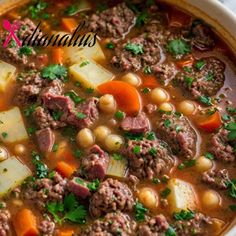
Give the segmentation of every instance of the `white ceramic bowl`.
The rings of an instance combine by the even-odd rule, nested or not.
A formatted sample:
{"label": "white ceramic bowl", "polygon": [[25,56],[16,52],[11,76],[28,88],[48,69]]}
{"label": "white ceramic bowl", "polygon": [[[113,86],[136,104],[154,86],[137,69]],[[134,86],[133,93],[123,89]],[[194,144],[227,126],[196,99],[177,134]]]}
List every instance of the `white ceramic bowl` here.
{"label": "white ceramic bowl", "polygon": [[[217,0],[156,0],[159,1],[166,2],[170,3],[184,9],[198,17],[203,18],[208,24],[212,26],[222,39],[227,42],[231,49],[236,55],[236,15],[227,8],[221,3]],[[0,0],[0,15],[19,4],[24,4],[30,0]],[[222,236],[236,236],[236,219],[227,228],[222,234]]]}

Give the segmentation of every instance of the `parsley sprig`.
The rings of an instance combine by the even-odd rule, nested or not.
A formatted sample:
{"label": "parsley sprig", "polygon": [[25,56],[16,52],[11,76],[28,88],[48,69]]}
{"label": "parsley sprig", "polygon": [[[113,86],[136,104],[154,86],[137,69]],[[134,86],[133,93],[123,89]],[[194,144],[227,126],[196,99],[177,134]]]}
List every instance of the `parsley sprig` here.
{"label": "parsley sprig", "polygon": [[173,218],[178,221],[181,220],[189,220],[194,218],[195,217],[195,213],[191,210],[189,209],[187,210],[182,210],[179,212],[177,212],[173,214]]}
{"label": "parsley sprig", "polygon": [[63,79],[67,77],[67,69],[63,66],[56,64],[52,64],[48,66],[43,68],[43,70],[41,72],[41,76],[46,79],[51,80],[58,79],[56,78],[61,79]]}

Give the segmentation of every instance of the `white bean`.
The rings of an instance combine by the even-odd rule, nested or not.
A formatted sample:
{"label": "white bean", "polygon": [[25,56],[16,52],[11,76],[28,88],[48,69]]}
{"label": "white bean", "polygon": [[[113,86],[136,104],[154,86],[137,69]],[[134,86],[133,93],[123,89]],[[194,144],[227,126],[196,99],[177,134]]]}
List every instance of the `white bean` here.
{"label": "white bean", "polygon": [[166,111],[164,112],[174,111],[174,106],[172,104],[168,102],[166,102],[162,103],[159,107],[159,110]]}
{"label": "white bean", "polygon": [[101,126],[103,125],[96,127],[93,132],[95,137],[97,141],[101,142],[104,141],[104,140],[106,137],[107,136],[111,133],[111,130],[106,126]]}
{"label": "white bean", "polygon": [[112,95],[108,94],[106,94],[101,97],[100,96],[99,105],[100,110],[106,113],[114,113],[116,110],[116,103],[115,99]]}
{"label": "white bean", "polygon": [[196,169],[200,172],[204,172],[212,168],[213,164],[213,162],[209,159],[204,156],[200,156],[196,161],[196,166],[195,164]]}
{"label": "white bean", "polygon": [[180,102],[178,107],[179,111],[185,115],[191,115],[195,113],[196,109],[196,104],[194,102],[187,100],[183,100],[185,101]]}
{"label": "white bean", "polygon": [[152,209],[157,207],[158,205],[158,198],[157,194],[153,189],[148,187],[143,187],[145,188],[141,188],[138,193],[138,197],[140,201],[144,206],[148,208],[152,208]]}
{"label": "white bean", "polygon": [[205,207],[212,210],[215,209],[219,208],[221,203],[221,199],[219,195],[216,191],[210,190],[208,190],[204,192],[202,196],[202,202],[204,206]]}
{"label": "white bean", "polygon": [[81,129],[78,133],[76,137],[76,141],[78,145],[84,148],[90,147],[90,146],[94,144],[95,139],[93,134],[91,130],[87,128],[83,128],[85,129]]}
{"label": "white bean", "polygon": [[7,150],[5,148],[1,147],[0,148],[0,162],[3,161],[7,159],[9,155]]}
{"label": "white bean", "polygon": [[110,135],[106,136],[105,141],[105,145],[108,151],[115,151],[119,150],[122,145],[123,145],[124,141],[122,137],[122,136],[114,134],[108,134]]}
{"label": "white bean", "polygon": [[169,99],[169,94],[164,89],[160,88],[156,88],[152,90],[150,95],[151,97],[152,102],[156,104],[160,104],[164,102],[167,102]]}
{"label": "white bean", "polygon": [[123,76],[122,77],[121,79],[125,82],[126,82],[136,87],[138,87],[140,84],[140,78],[136,75],[135,74],[130,72],[131,73],[128,73]]}

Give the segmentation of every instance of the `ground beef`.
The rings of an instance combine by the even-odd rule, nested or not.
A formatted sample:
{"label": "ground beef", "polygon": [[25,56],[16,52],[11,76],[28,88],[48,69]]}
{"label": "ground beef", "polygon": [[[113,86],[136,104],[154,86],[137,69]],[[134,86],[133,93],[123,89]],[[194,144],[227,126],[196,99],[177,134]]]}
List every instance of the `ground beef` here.
{"label": "ground beef", "polygon": [[26,191],[22,191],[24,192],[24,197],[27,199],[31,200],[35,205],[41,209],[43,209],[48,201],[58,201],[62,200],[66,192],[66,190],[67,180],[65,179],[60,175],[56,172],[52,179],[47,178],[39,179],[38,179],[34,182],[30,182],[27,186],[27,187]]}
{"label": "ground beef", "polygon": [[144,106],[144,108],[147,114],[153,114],[156,110],[157,112],[157,106],[153,104],[148,104]]}
{"label": "ground beef", "polygon": [[49,152],[51,152],[53,148],[53,146],[55,142],[55,135],[51,129],[50,128],[46,128],[44,129],[38,130],[36,133],[36,137],[39,148],[40,151],[44,153]]}
{"label": "ground beef", "polygon": [[168,229],[169,225],[166,219],[163,215],[158,215],[152,218],[148,218],[145,222],[141,223],[138,227],[137,234],[137,236],[156,236],[165,235],[166,230]]}
{"label": "ground beef", "polygon": [[135,231],[136,227],[136,225],[135,221],[131,220],[129,216],[119,211],[112,213],[107,213],[103,219],[99,219],[93,222],[93,224],[84,231],[81,235],[82,236],[105,236],[120,235],[124,236],[133,235]]}
{"label": "ground beef", "polygon": [[42,129],[49,127],[53,129],[61,128],[62,127],[66,126],[66,123],[62,121],[58,120],[55,120],[49,112],[49,111],[40,106],[36,108],[33,114],[33,118],[39,128]]}
{"label": "ground beef", "polygon": [[103,182],[100,185],[98,191],[94,193],[90,201],[90,203],[89,207],[91,215],[95,217],[98,217],[106,213],[113,212],[118,211],[116,210],[127,211],[125,212],[130,211],[133,209],[134,201],[133,197],[132,192],[127,185],[115,179],[108,178]]}
{"label": "ground beef", "polygon": [[174,165],[174,161],[175,159],[167,148],[165,143],[158,139],[156,140],[149,140],[145,139],[140,141],[130,140],[127,145],[122,152],[127,158],[129,162],[129,168],[130,174],[137,176],[139,178],[144,178],[153,179],[153,177],[159,176],[169,172]]}
{"label": "ground beef", "polygon": [[212,222],[211,218],[206,216],[201,213],[196,213],[194,218],[189,220],[184,220],[176,221],[173,225],[174,228],[178,236],[197,235],[208,235],[207,232],[207,227],[212,224]]}
{"label": "ground beef", "polygon": [[40,93],[41,89],[45,86],[46,82],[45,80],[41,78],[40,73],[34,70],[31,70],[31,71],[24,73],[21,74],[18,78],[19,84],[14,101],[17,105],[26,105],[31,104],[37,102],[39,93]]}
{"label": "ground beef", "polygon": [[206,183],[209,186],[211,186],[218,189],[227,189],[227,183],[230,179],[229,180],[228,170],[226,169],[223,169],[219,170],[211,170],[202,174],[202,181]]}
{"label": "ground beef", "polygon": [[97,32],[99,36],[112,38],[117,39],[122,37],[129,32],[130,28],[134,25],[135,21],[135,14],[127,7],[125,3],[122,3],[112,8],[110,8],[98,14],[93,14],[90,18],[89,23],[89,27],[88,27],[90,31]]}
{"label": "ground beef", "polygon": [[3,236],[7,236],[10,230],[10,220],[11,216],[9,211],[5,209],[0,209],[0,235]]}
{"label": "ground beef", "polygon": [[235,154],[234,147],[235,143],[231,141],[228,138],[228,133],[230,132],[223,128],[222,127],[219,131],[211,136],[208,150],[219,160],[225,161],[226,162],[230,162],[234,161],[236,157],[236,152]]}
{"label": "ground beef", "polygon": [[49,220],[44,220],[42,221],[41,221],[38,227],[39,231],[40,231],[41,235],[46,236],[50,236],[54,235],[55,225],[55,224],[53,221]]}
{"label": "ground beef", "polygon": [[224,73],[225,69],[225,64],[221,61],[218,59],[214,57],[207,57],[200,60],[205,62],[205,64],[201,69],[197,69],[194,65],[190,70],[179,72],[176,76],[174,80],[173,80],[176,85],[181,87],[184,91],[184,92],[187,91],[193,98],[197,99],[201,96],[212,96],[216,94],[221,88],[224,84],[225,77]]}
{"label": "ground beef", "polygon": [[[23,49],[19,47],[15,42],[16,41],[11,40],[7,47],[5,48],[2,46],[0,47],[1,57],[4,60],[10,63],[14,63],[18,64],[27,65],[27,67],[33,68],[35,67],[35,63],[28,63],[32,61],[31,60],[36,54],[35,50],[31,47],[29,47],[30,53],[30,55],[26,55],[25,53],[21,53]],[[14,24],[16,21],[20,25],[20,29],[16,32],[15,33],[21,41],[26,35],[30,34],[31,35],[35,29],[37,27],[36,26],[30,19],[26,18],[27,19],[14,21]],[[10,32],[6,31],[1,31],[0,33],[0,37],[2,42],[1,45],[4,43]]]}
{"label": "ground beef", "polygon": [[[150,33],[145,33],[128,41],[117,46],[115,50],[115,55],[112,59],[111,62],[114,66],[123,71],[131,70],[132,71],[136,71],[146,67],[146,66],[150,66],[158,64],[161,61],[162,57],[162,50],[158,40],[158,36],[154,34]],[[132,49],[133,45],[135,47],[139,47],[139,51],[133,51]]]}
{"label": "ground beef", "polygon": [[93,145],[89,151],[88,155],[83,158],[81,164],[81,174],[90,180],[99,179],[101,180],[105,177],[109,161],[109,157],[107,153],[102,150],[98,145]]}
{"label": "ground beef", "polygon": [[146,113],[141,113],[134,117],[128,116],[127,115],[121,123],[121,127],[124,131],[128,131],[132,133],[144,133],[150,130],[150,124],[149,120],[145,114]]}
{"label": "ground beef", "polygon": [[165,114],[162,117],[160,122],[158,122],[157,127],[157,136],[161,139],[162,139],[170,146],[173,153],[182,157],[187,158],[189,159],[194,157],[196,153],[196,149],[197,135],[195,131],[191,126],[189,122],[186,117],[173,114],[169,115]]}
{"label": "ground beef", "polygon": [[192,36],[193,34],[192,41],[192,45],[196,48],[202,51],[210,50],[214,47],[215,43],[213,33],[209,27],[203,23],[199,22],[194,22],[192,29]]}

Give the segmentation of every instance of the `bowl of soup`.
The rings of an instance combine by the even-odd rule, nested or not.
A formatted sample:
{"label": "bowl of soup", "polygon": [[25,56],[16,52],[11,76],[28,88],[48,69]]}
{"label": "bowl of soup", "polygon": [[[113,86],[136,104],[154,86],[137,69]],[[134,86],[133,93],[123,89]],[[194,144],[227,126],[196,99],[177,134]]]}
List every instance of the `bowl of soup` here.
{"label": "bowl of soup", "polygon": [[0,235],[32,236],[45,235],[69,236],[76,235],[157,235],[176,236],[199,235],[236,235],[233,228],[236,211],[236,101],[235,28],[236,18],[231,12],[215,1],[160,1],[95,1],[83,0],[57,1],[46,0],[42,1],[3,1],[1,6],[0,51]]}

